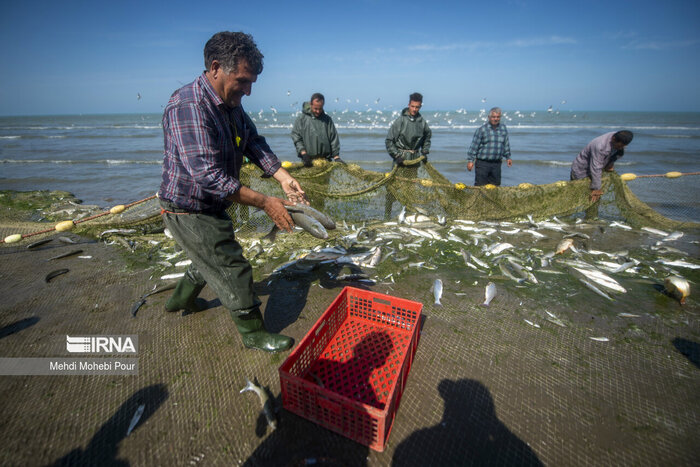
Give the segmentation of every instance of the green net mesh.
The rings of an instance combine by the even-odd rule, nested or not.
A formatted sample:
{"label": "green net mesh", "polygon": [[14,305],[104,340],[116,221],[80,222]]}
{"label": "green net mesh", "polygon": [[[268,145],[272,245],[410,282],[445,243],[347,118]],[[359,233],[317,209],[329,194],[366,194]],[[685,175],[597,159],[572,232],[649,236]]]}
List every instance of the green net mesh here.
{"label": "green net mesh", "polygon": [[[404,206],[408,212],[423,211],[434,217],[480,221],[499,221],[524,219],[529,216],[537,220],[558,216],[591,216],[626,222],[635,227],[650,227],[679,230],[698,229],[698,208],[696,204],[697,174],[670,179],[665,177],[639,178],[627,182],[614,173],[604,175],[602,189],[604,194],[600,202],[593,206],[589,201],[589,180],[561,181],[545,185],[524,184],[506,187],[475,187],[451,182],[421,158],[392,168],[390,172],[383,173],[366,170],[355,164],[348,165],[316,160],[313,167],[305,167],[301,164],[288,164],[287,170],[300,182],[313,207],[327,214],[341,224],[380,222],[395,219]],[[96,235],[110,228],[137,228],[142,234],[162,229],[159,201],[153,197],[130,204],[119,214],[105,214],[76,221],[76,233]],[[234,204],[228,210],[240,237],[255,236],[269,232],[273,224],[264,212],[255,208]],[[240,172],[243,184],[266,194],[281,197],[285,196],[275,179],[262,177],[262,172],[253,164],[247,163]],[[650,194],[655,201],[650,204],[641,200],[631,188],[640,193]],[[21,230],[25,235],[41,224],[34,223]],[[661,214],[660,210],[673,213],[673,219]],[[75,219],[69,209],[65,213],[67,219]],[[5,223],[20,225],[5,216]],[[12,229],[6,225],[3,234]]]}

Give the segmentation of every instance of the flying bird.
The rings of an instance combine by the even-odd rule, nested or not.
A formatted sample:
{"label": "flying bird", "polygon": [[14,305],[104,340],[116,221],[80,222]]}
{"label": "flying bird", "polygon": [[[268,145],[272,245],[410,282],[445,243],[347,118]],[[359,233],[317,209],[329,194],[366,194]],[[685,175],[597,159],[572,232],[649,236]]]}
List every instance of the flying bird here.
{"label": "flying bird", "polygon": [[137,100],[141,100],[141,94],[139,93],[137,93]]}
{"label": "flying bird", "polygon": [[486,102],[487,98],[485,97],[481,99],[481,102],[484,103]]}
{"label": "flying bird", "polygon": [[287,92],[287,96],[290,96],[291,95],[291,91],[289,89]]}

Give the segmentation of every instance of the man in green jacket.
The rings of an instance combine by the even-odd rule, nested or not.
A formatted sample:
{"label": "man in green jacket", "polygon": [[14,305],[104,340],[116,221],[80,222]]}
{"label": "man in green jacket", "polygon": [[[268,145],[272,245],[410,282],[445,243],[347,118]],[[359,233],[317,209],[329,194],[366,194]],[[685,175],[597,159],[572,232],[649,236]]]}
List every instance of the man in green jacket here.
{"label": "man in green jacket", "polygon": [[431,144],[431,137],[432,133],[419,111],[422,106],[423,96],[417,92],[409,95],[409,103],[408,107],[403,109],[400,117],[391,125],[385,142],[387,151],[397,165],[401,166],[405,160],[411,160],[416,159],[422,155],[427,157]]}
{"label": "man in green jacket", "polygon": [[291,134],[298,155],[303,161],[305,166],[310,167],[313,159],[322,158],[342,163],[339,154],[340,147],[338,135],[332,119],[324,111],[325,97],[320,93],[314,93],[309,102],[304,102],[302,112],[295,121]]}

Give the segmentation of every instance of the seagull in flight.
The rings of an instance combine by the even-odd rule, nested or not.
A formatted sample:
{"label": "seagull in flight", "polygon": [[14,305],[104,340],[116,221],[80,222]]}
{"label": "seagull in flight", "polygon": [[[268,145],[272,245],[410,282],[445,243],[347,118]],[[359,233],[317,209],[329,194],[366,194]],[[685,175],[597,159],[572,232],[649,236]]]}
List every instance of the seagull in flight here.
{"label": "seagull in flight", "polygon": [[289,89],[287,92],[287,96],[290,96],[291,95],[291,91]]}
{"label": "seagull in flight", "polygon": [[137,93],[137,100],[141,100],[141,94],[139,93]]}
{"label": "seagull in flight", "polygon": [[486,102],[487,98],[485,97],[481,99],[481,102],[484,103]]}

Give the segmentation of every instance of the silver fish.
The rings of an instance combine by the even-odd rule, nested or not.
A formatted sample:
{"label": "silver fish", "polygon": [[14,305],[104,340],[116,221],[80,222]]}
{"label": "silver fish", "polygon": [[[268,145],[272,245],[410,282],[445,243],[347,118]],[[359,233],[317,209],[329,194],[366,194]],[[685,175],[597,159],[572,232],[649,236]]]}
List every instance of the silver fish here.
{"label": "silver fish", "polygon": [[144,412],[145,408],[145,404],[141,404],[137,409],[134,414],[132,418],[129,426],[127,430],[126,434],[127,438],[131,433],[138,423]]}
{"label": "silver fish", "polygon": [[611,277],[600,271],[595,269],[582,268],[574,266],[571,268],[590,281],[609,290],[622,293],[626,293],[626,289]]}
{"label": "silver fish", "polygon": [[680,231],[674,231],[668,235],[664,238],[659,241],[662,242],[667,242],[674,241],[683,237],[684,233]]}
{"label": "silver fish", "polygon": [[428,216],[431,214],[426,210],[417,206],[414,207],[414,208],[418,213],[424,215],[424,216]]}
{"label": "silver fish", "polygon": [[136,229],[112,229],[101,232],[99,236],[101,238],[104,236],[114,234],[126,235],[136,233]]}
{"label": "silver fish", "polygon": [[546,236],[534,230],[530,229],[523,230],[524,233],[527,233],[531,235],[536,238],[546,238]]}
{"label": "silver fish", "polygon": [[665,237],[669,235],[670,234],[664,231],[648,227],[642,227],[641,230],[663,237]]}
{"label": "silver fish", "polygon": [[285,205],[285,208],[291,213],[293,212],[302,213],[316,220],[326,229],[332,230],[336,228],[336,224],[330,217],[323,213],[308,205],[298,203],[293,205]]}
{"label": "silver fish", "polygon": [[672,261],[664,260],[659,260],[658,262],[665,265],[669,266],[686,268],[693,269],[700,269],[700,265],[687,262],[679,260]]}
{"label": "silver fish", "polygon": [[610,340],[606,337],[588,337],[592,340],[600,342],[607,342]]}
{"label": "silver fish", "polygon": [[82,249],[79,249],[52,257],[46,260],[49,261],[65,258],[71,256],[82,253],[83,251]]}
{"label": "silver fish", "polygon": [[618,273],[623,272],[637,264],[635,261],[630,261],[624,263],[615,269],[610,272],[614,273]]}
{"label": "silver fish", "polygon": [[599,295],[607,299],[612,301],[613,300],[611,297],[587,280],[582,278],[579,278],[584,285],[585,285],[590,289]]}
{"label": "silver fish", "polygon": [[316,219],[305,214],[300,212],[293,211],[289,213],[295,224],[303,229],[312,235],[317,238],[324,239],[328,238],[328,234],[323,225]]}
{"label": "silver fish", "polygon": [[374,268],[375,267],[380,263],[382,256],[382,250],[380,246],[377,246],[375,251],[370,258],[368,262],[368,267]]}
{"label": "silver fish", "polygon": [[440,301],[443,291],[443,284],[441,280],[442,279],[435,279],[433,286],[433,293],[435,301],[434,304],[437,305],[442,305]]}
{"label": "silver fish", "polygon": [[625,230],[632,230],[632,227],[629,226],[625,224],[615,221],[614,221],[610,223],[610,227],[614,227],[621,228]]}
{"label": "silver fish", "polygon": [[485,290],[485,296],[484,294],[485,299],[482,305],[488,307],[495,296],[496,296],[497,292],[496,285],[492,282],[490,282],[486,285]]}
{"label": "silver fish", "polygon": [[264,250],[262,244],[258,242],[257,242],[253,244],[252,244],[246,252],[246,257],[247,255],[248,259],[253,259],[262,254]]}
{"label": "silver fish", "polygon": [[497,243],[493,245],[486,250],[486,255],[495,255],[513,247],[513,245],[509,243],[505,242],[503,243]]}
{"label": "silver fish", "polygon": [[277,428],[277,421],[274,412],[272,399],[268,395],[266,390],[262,387],[252,382],[248,379],[246,379],[247,384],[244,388],[240,390],[241,394],[247,391],[251,391],[257,394],[261,403],[263,412],[266,418],[268,425],[273,429]]}
{"label": "silver fish", "polygon": [[398,223],[400,224],[405,222],[406,211],[406,207],[404,205],[398,216]]}

